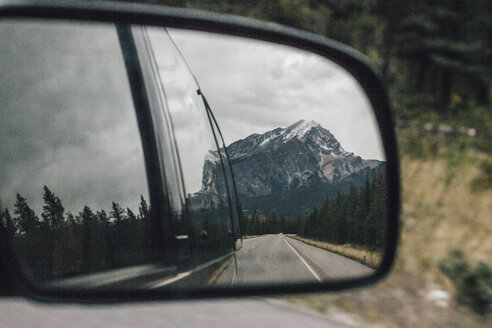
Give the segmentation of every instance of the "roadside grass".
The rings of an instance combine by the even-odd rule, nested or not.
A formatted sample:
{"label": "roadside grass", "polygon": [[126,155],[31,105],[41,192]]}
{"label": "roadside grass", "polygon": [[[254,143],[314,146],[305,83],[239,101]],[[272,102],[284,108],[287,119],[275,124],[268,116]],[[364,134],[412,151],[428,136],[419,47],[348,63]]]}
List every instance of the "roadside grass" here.
{"label": "roadside grass", "polygon": [[354,260],[366,265],[372,268],[377,268],[381,262],[382,258],[381,252],[369,251],[360,247],[354,246],[350,244],[339,245],[333,244],[327,242],[310,239],[302,237],[295,235],[290,234],[286,236],[296,239],[305,243],[309,245],[317,247],[337,254]]}
{"label": "roadside grass", "polygon": [[458,249],[454,249],[449,252],[448,257],[444,259],[439,263],[439,267],[442,272],[451,279],[456,289],[456,299],[462,303],[470,305],[476,312],[485,313],[492,310],[492,264],[481,262],[477,264],[471,264],[463,252]]}
{"label": "roadside grass", "polygon": [[[328,314],[334,311],[349,312],[362,317],[369,323],[376,323],[385,327],[489,327],[492,320],[492,313],[488,312],[481,314],[474,312],[471,307],[460,302],[457,288],[451,279],[440,270],[439,265],[448,256],[450,249],[458,249],[462,251],[471,265],[481,262],[492,264],[492,187],[473,188],[485,176],[481,163],[492,160],[492,155],[468,145],[466,140],[457,140],[447,145],[423,138],[417,142],[410,140],[411,144],[420,144],[425,151],[416,155],[405,150],[407,140],[401,140],[408,136],[408,131],[399,131],[401,155],[402,206],[401,217],[401,235],[396,262],[392,271],[385,280],[373,286],[347,292],[297,296],[296,304]],[[433,291],[441,291],[451,297],[440,303],[430,297]]]}
{"label": "roadside grass", "polygon": [[459,248],[473,261],[492,262],[492,188],[473,192],[470,187],[473,180],[481,174],[476,165],[485,154],[476,154],[464,159],[457,166],[451,166],[446,159],[414,160],[403,155],[401,162],[401,167],[403,187],[402,230],[400,256],[404,258],[403,264],[405,271],[435,274],[437,265],[441,258],[445,257],[450,248]]}

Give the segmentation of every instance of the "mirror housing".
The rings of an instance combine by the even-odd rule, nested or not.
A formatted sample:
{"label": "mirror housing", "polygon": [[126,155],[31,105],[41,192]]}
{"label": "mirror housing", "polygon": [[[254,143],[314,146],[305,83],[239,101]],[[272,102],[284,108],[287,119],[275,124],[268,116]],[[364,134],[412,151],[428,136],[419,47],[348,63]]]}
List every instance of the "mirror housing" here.
{"label": "mirror housing", "polygon": [[[281,285],[243,286],[234,288],[220,287],[211,289],[207,288],[160,290],[129,290],[107,289],[101,290],[57,288],[41,288],[29,282],[25,277],[9,245],[6,230],[0,225],[0,295],[16,295],[51,301],[107,302],[198,297],[213,297],[332,291],[358,287],[376,282],[388,274],[395,257],[398,234],[398,225],[400,201],[398,159],[394,128],[386,92],[377,72],[370,64],[365,57],[354,50],[338,42],[313,34],[294,29],[247,19],[199,11],[158,6],[117,3],[76,3],[54,2],[45,3],[37,1],[9,2],[1,1],[0,6],[0,19],[10,18],[49,19],[114,23],[119,26],[130,25],[142,25],[202,31],[261,40],[293,47],[317,54],[338,64],[354,77],[366,94],[375,114],[382,139],[387,163],[388,217],[384,255],[380,265],[374,274],[362,278],[328,281],[317,284],[305,283],[290,285]],[[210,240],[207,230],[202,230],[198,237],[203,241]],[[153,194],[153,186],[149,190]]]}

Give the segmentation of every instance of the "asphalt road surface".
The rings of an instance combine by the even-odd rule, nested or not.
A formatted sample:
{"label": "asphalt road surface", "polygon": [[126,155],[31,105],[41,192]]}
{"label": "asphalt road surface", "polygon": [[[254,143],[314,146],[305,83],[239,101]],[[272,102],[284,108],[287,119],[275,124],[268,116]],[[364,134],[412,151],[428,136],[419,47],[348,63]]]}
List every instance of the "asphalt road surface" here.
{"label": "asphalt road surface", "polygon": [[237,265],[237,276],[232,265],[225,269],[216,283],[220,285],[267,283],[312,282],[318,282],[335,279],[360,277],[373,273],[372,269],[358,262],[322,249],[309,245],[281,234],[267,235],[243,240],[243,247],[236,253]]}
{"label": "asphalt road surface", "polygon": [[137,327],[141,328],[154,327],[241,328],[270,328],[277,327],[288,328],[307,327],[311,328],[324,327],[350,328],[361,326],[350,323],[338,322],[327,317],[299,310],[274,301],[256,298],[223,299],[171,302],[129,303],[118,305],[105,305],[49,304],[33,303],[20,299],[0,298],[0,328],[35,328],[68,327],[72,328],[117,327]]}

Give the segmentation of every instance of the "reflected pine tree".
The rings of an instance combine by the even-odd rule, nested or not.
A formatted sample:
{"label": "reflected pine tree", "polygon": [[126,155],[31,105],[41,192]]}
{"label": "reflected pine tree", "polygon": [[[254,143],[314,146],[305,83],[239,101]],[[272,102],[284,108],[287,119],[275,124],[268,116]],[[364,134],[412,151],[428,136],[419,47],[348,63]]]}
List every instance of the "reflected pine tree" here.
{"label": "reflected pine tree", "polygon": [[385,172],[377,172],[372,177],[366,176],[366,181],[364,185],[357,189],[352,185],[347,193],[343,194],[339,192],[334,199],[327,198],[319,210],[316,207],[303,222],[301,228],[297,233],[302,236],[307,238],[311,238],[335,244],[349,244],[362,247],[373,250],[378,251],[383,249],[384,239],[388,216],[387,211],[387,200],[386,177]]}
{"label": "reflected pine tree", "polygon": [[28,204],[27,199],[18,193],[13,208],[13,218],[8,208],[0,212],[0,222],[7,230],[14,250],[17,254],[26,273],[35,281],[40,281],[77,274],[89,273],[117,268],[129,265],[136,265],[146,263],[150,260],[149,251],[149,217],[151,209],[144,197],[140,195],[140,202],[137,215],[127,206],[125,211],[118,203],[112,202],[109,214],[103,209],[95,212],[87,205],[76,215],[66,211],[60,198],[45,185],[42,194],[43,202],[41,220],[35,213]]}

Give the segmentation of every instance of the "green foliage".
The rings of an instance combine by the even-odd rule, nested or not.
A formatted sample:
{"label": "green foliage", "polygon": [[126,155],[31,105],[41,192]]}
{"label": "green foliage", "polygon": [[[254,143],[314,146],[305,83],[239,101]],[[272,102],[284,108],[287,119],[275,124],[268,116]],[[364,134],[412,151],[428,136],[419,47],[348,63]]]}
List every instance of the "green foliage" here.
{"label": "green foliage", "polygon": [[[463,113],[455,115],[451,114],[439,116],[431,112],[425,113],[410,121],[405,120],[401,122],[397,133],[399,148],[401,154],[417,159],[443,158],[447,160],[450,167],[456,167],[460,164],[468,161],[472,150],[480,152],[488,153],[492,152],[492,144],[491,140],[492,132],[492,116],[482,107],[474,107],[472,110],[474,114],[470,115],[466,115]],[[468,128],[473,125],[475,128]]]}
{"label": "green foliage", "polygon": [[[396,26],[397,30],[395,41],[395,59],[403,64],[408,63],[415,68],[411,71],[406,72],[406,85],[415,92],[432,94],[430,103],[436,109],[443,113],[452,110],[452,98],[458,96],[464,103],[468,103],[472,100],[484,105],[489,105],[490,87],[490,80],[485,76],[490,75],[490,63],[491,53],[487,46],[490,36],[490,27],[484,26],[476,16],[476,12],[485,17],[491,17],[490,5],[484,1],[476,0],[464,2],[432,2],[424,1],[412,6],[407,7],[401,20]],[[470,106],[464,105],[465,110]]]}
{"label": "green foliage", "polygon": [[486,263],[481,262],[473,266],[468,261],[463,252],[457,249],[453,249],[449,253],[447,257],[440,262],[439,267],[441,271],[451,279],[456,288],[458,300],[463,303],[470,304],[474,310],[480,313],[485,313],[489,311],[492,303],[492,266]]}
{"label": "green foliage", "polygon": [[435,139],[423,136],[420,128],[416,123],[408,128],[400,130],[398,137],[399,149],[401,153],[411,157],[415,159],[421,159],[434,158],[438,156],[439,152],[439,142]]}
{"label": "green foliage", "polygon": [[[478,133],[482,133],[488,135],[489,139],[492,134],[492,112],[484,106],[480,106],[475,104],[471,104],[465,108],[462,108],[463,104],[461,99],[456,99],[457,104],[454,106],[458,107],[455,112],[448,117],[448,121],[455,122],[456,125],[467,127],[471,127],[475,128]],[[490,138],[489,141],[490,144]]]}
{"label": "green foliage", "polygon": [[473,191],[480,191],[492,188],[492,160],[488,159],[482,161],[480,165],[481,173],[479,176],[474,178],[471,183],[471,187]]}
{"label": "green foliage", "polygon": [[447,147],[446,152],[445,150],[444,156],[448,163],[448,168],[453,169],[459,167],[463,163],[470,159],[468,153],[471,147],[470,138],[463,136],[460,137],[456,138],[455,142],[451,146]]}

